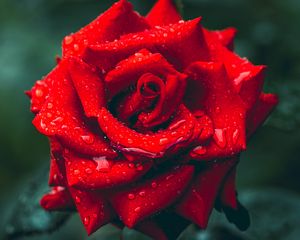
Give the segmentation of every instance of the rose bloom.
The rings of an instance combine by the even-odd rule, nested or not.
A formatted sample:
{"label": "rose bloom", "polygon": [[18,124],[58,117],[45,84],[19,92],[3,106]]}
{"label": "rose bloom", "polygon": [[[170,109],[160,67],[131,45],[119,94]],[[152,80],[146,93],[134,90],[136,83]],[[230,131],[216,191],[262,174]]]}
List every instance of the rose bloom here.
{"label": "rose bloom", "polygon": [[62,58],[57,60],[57,66],[45,77],[34,85],[27,93],[31,98],[31,111],[36,114],[33,123],[39,131],[50,139],[51,157],[49,184],[53,189],[41,199],[41,206],[47,210],[77,210],[89,235],[105,224],[112,223],[121,228],[125,226],[133,228],[159,240],[175,239],[189,223],[193,223],[203,229],[207,226],[209,216],[213,208],[225,213],[229,221],[235,223],[242,231],[249,225],[249,215],[238,201],[235,186],[236,168],[241,151],[245,151],[247,141],[258,127],[262,124],[277,103],[277,96],[262,92],[265,66],[255,66],[245,58],[241,58],[233,52],[233,40],[236,30],[232,28],[218,31],[210,31],[202,27],[200,18],[187,21],[182,20],[172,0],[158,0],[146,17],[141,16],[132,9],[132,5],[125,0],[120,0],[104,13],[80,30],[65,37],[62,46]]}

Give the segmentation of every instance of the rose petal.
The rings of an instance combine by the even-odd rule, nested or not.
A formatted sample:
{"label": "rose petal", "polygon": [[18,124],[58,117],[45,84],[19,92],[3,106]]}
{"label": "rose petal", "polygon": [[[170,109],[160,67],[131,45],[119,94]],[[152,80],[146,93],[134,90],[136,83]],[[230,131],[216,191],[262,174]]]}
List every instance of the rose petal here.
{"label": "rose petal", "polygon": [[186,83],[186,75],[182,74],[172,75],[170,74],[166,76],[165,91],[164,89],[165,95],[161,95],[153,111],[149,113],[141,113],[139,116],[139,121],[142,122],[142,125],[149,128],[156,126],[163,123],[167,120],[170,119],[171,115],[175,112],[180,104],[185,93]]}
{"label": "rose petal", "polygon": [[257,102],[253,108],[247,113],[247,136],[250,137],[256,130],[266,119],[278,103],[278,98],[276,95],[272,94],[261,93],[261,94]]}
{"label": "rose petal", "polygon": [[238,207],[237,197],[236,186],[235,181],[236,183],[236,166],[235,166],[226,178],[224,182],[224,184],[221,191],[220,192],[220,197],[221,205],[224,207],[229,207],[233,209],[237,209]]}
{"label": "rose petal", "polygon": [[206,148],[205,153],[198,155],[194,152],[191,152],[191,157],[197,157],[194,159],[202,160],[206,160],[223,157],[228,157],[236,154],[245,149],[246,145],[245,132],[245,115],[246,109],[244,104],[239,96],[233,88],[227,76],[226,71],[223,65],[219,63],[209,62],[196,62],[187,69],[187,73],[191,77],[188,83],[187,92],[190,93],[186,96],[185,101],[191,110],[203,109],[208,116],[212,119],[214,128],[214,134],[213,139]]}
{"label": "rose petal", "polygon": [[[194,127],[197,122],[190,112],[182,105],[181,105],[176,115],[171,124],[167,129],[151,134],[145,134],[137,132],[134,130],[129,128],[120,122],[115,118],[112,115],[106,108],[102,108],[98,120],[100,127],[113,144],[122,152],[127,152],[153,158],[162,157],[166,152],[168,150],[177,145],[184,147],[189,146],[195,139],[190,137],[194,136]],[[199,131],[198,127],[196,131]],[[171,154],[174,154],[173,150]]]}
{"label": "rose petal", "polygon": [[99,66],[100,69],[110,70],[120,61],[127,58],[141,49],[145,48],[152,52],[160,52],[168,61],[179,69],[187,67],[191,63],[195,61],[201,61],[208,60],[209,57],[208,50],[200,23],[200,18],[185,22],[182,22],[168,26],[160,27],[143,32],[135,34],[124,35],[120,40],[104,44],[89,46],[84,53],[83,57],[86,62]]}
{"label": "rose petal", "polygon": [[87,45],[96,44],[106,41],[112,41],[116,39],[125,34],[139,32],[149,28],[149,26],[146,20],[134,11],[133,12],[132,4],[125,0],[121,0],[116,3],[113,6],[90,23],[77,32],[65,37],[63,43],[63,57],[74,56],[81,56],[83,52]]}
{"label": "rose petal", "polygon": [[152,27],[157,26],[161,26],[170,24],[175,23],[182,19],[173,0],[158,0],[152,8],[148,14],[146,18]]}
{"label": "rose petal", "polygon": [[160,240],[177,239],[177,238],[185,228],[189,225],[189,221],[188,221],[183,218],[172,212],[169,212],[165,211],[167,212],[162,212],[158,214],[158,215],[151,219],[148,219],[136,225],[135,228],[137,230],[144,233],[149,236],[156,240]]}
{"label": "rose petal", "polygon": [[[136,89],[133,93],[130,93],[122,100],[117,108],[118,119],[129,125],[132,124],[130,121],[132,117],[139,115],[143,111],[147,111],[147,109],[151,108],[153,104],[154,104],[158,97],[161,98],[165,95],[165,85],[162,79],[150,73],[146,73],[139,78]],[[138,128],[142,126],[135,125],[134,128]],[[151,77],[146,77],[150,75]]]}
{"label": "rose petal", "polygon": [[62,211],[74,209],[74,203],[72,198],[69,192],[66,188],[59,186],[55,187],[53,187],[51,191],[47,194],[44,195],[40,201],[40,204],[45,210],[50,211],[55,211],[64,210]]}
{"label": "rose petal", "polygon": [[69,185],[71,186],[88,189],[100,189],[119,186],[134,182],[144,175],[152,166],[152,161],[146,161],[128,162],[128,160],[108,160],[103,157],[89,159],[82,157],[78,156],[71,152],[69,156],[66,160],[66,172]]}
{"label": "rose petal", "polygon": [[94,122],[83,115],[83,111],[76,93],[68,74],[68,60],[63,59],[56,69],[52,77],[52,82],[51,91],[48,98],[40,112],[36,116],[33,123],[40,132],[48,136],[55,136],[64,145],[80,153],[97,156],[104,155],[111,157],[115,157],[117,155],[104,139],[103,135],[97,128],[93,126]]}
{"label": "rose petal", "polygon": [[193,175],[194,167],[192,166],[181,166],[173,169],[150,180],[146,180],[145,182],[137,184],[137,186],[132,186],[118,192],[112,192],[110,199],[113,206],[125,225],[131,228],[143,219],[165,208],[174,202],[182,193],[188,184]]}
{"label": "rose petal", "polygon": [[96,231],[99,228],[114,218],[114,214],[108,204],[104,198],[101,193],[96,192],[79,190],[74,188],[69,188],[71,194],[81,219],[88,234],[89,235]]}
{"label": "rose petal", "polygon": [[50,165],[49,178],[48,182],[49,186],[67,186],[67,182],[65,176],[65,160],[63,157],[63,148],[59,142],[54,137],[50,137],[52,138],[49,138],[50,146]]}
{"label": "rose petal", "polygon": [[262,90],[265,70],[266,67],[262,65],[260,66],[255,66],[245,58],[241,58],[237,55],[226,48],[216,44],[209,47],[214,48],[211,50],[212,60],[224,63],[229,78],[232,82],[235,89],[239,94],[246,105],[247,109],[249,109],[254,105],[258,98]]}
{"label": "rose petal", "polygon": [[200,171],[192,182],[193,182],[189,190],[175,207],[175,212],[180,215],[193,222],[202,228],[206,228],[208,221],[209,216],[213,208],[214,204],[216,198],[221,184],[225,177],[233,166],[237,163],[237,158],[232,158],[232,159],[214,163],[209,164],[208,168]]}
{"label": "rose petal", "polygon": [[205,36],[207,37],[207,39],[212,43],[210,44],[215,44],[217,40],[222,46],[223,46],[227,48],[232,51],[234,47],[234,38],[237,32],[236,28],[230,27],[222,30],[220,30],[211,31],[204,29]]}
{"label": "rose petal", "polygon": [[109,97],[110,99],[122,91],[126,90],[130,85],[136,84],[139,79],[143,74],[147,73],[151,73],[158,76],[162,75],[173,74],[179,74],[166,60],[160,53],[153,54],[144,48],[138,52],[124,60],[118,63],[114,69],[107,73],[105,80],[108,90]]}
{"label": "rose petal", "polygon": [[83,62],[81,59],[73,57],[69,59],[69,69],[72,81],[82,103],[86,116],[91,117],[98,117],[98,112],[101,107],[106,106],[105,92],[103,80],[100,78],[99,74],[96,69]]}

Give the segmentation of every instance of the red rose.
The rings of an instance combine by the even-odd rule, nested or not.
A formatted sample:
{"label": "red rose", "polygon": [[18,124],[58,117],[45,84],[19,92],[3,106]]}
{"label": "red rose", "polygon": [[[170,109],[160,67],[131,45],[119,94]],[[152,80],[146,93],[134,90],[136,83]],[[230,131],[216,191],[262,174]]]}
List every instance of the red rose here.
{"label": "red rose", "polygon": [[95,20],[77,32],[64,38],[62,58],[54,69],[42,80],[38,81],[28,94],[31,98],[31,109],[36,115],[33,122],[37,129],[51,140],[51,162],[49,183],[54,189],[42,198],[41,205],[48,210],[77,209],[89,235],[108,222],[142,231],[156,239],[174,239],[190,221],[205,229],[213,207],[224,211],[228,218],[242,229],[246,227],[248,220],[244,210],[236,199],[235,180],[236,167],[240,152],[246,149],[247,140],[268,115],[277,102],[276,95],[262,93],[265,66],[253,66],[247,59],[241,58],[232,52],[235,29],[231,28],[219,31],[209,31],[201,26],[201,18],[188,21],[182,20],[171,0],[159,0],[147,16],[143,17],[133,11],[131,4],[124,0],[120,0]]}

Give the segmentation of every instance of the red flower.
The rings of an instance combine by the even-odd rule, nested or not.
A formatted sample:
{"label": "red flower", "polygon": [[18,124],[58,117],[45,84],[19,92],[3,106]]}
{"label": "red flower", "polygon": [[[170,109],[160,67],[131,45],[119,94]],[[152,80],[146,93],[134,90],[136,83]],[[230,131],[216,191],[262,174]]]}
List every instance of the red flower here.
{"label": "red flower", "polygon": [[262,93],[265,66],[253,66],[247,59],[241,58],[232,52],[235,29],[231,28],[219,31],[209,31],[201,26],[201,18],[188,21],[182,20],[171,0],[159,0],[147,16],[143,17],[132,10],[132,5],[125,0],[121,0],[80,31],[63,38],[63,57],[54,69],[42,80],[38,81],[28,94],[31,98],[31,110],[36,114],[33,123],[40,132],[49,137],[51,145],[51,162],[49,183],[54,189],[42,198],[41,205],[48,210],[77,209],[89,235],[108,222],[137,229],[157,239],[174,239],[190,221],[205,229],[213,207],[224,211],[230,221],[234,222],[242,229],[246,227],[248,219],[243,208],[236,199],[235,180],[236,167],[240,152],[246,149],[246,141],[265,119],[277,103],[276,95]]}

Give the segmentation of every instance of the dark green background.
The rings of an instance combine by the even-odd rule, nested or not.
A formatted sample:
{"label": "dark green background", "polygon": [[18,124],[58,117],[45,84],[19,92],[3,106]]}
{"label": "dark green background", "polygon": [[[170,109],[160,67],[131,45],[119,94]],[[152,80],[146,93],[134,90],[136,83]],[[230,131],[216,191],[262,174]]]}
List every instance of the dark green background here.
{"label": "dark green background", "polygon": [[[255,63],[268,65],[268,72],[264,90],[277,93],[280,98],[280,104],[269,120],[250,141],[247,152],[242,155],[242,161],[239,167],[239,189],[252,187],[275,186],[300,192],[300,79],[300,30],[300,0],[292,0],[183,0],[184,8],[184,18],[189,19],[199,16],[203,16],[203,23],[207,28],[216,29],[232,26],[237,28],[236,50],[241,56],[245,56]],[[54,65],[54,59],[56,55],[60,55],[60,43],[64,36],[79,29],[110,6],[115,1],[105,0],[0,0],[0,194],[0,210],[6,209],[18,197],[18,191],[24,187],[26,182],[42,165],[46,165],[48,160],[48,147],[46,138],[39,134],[30,123],[33,117],[29,110],[29,100],[24,94],[24,90],[30,89],[34,82],[49,72]],[[134,0],[135,9],[144,14],[149,10],[154,0]],[[83,235],[81,227],[79,227],[79,240]],[[77,224],[78,220],[72,220]]]}

